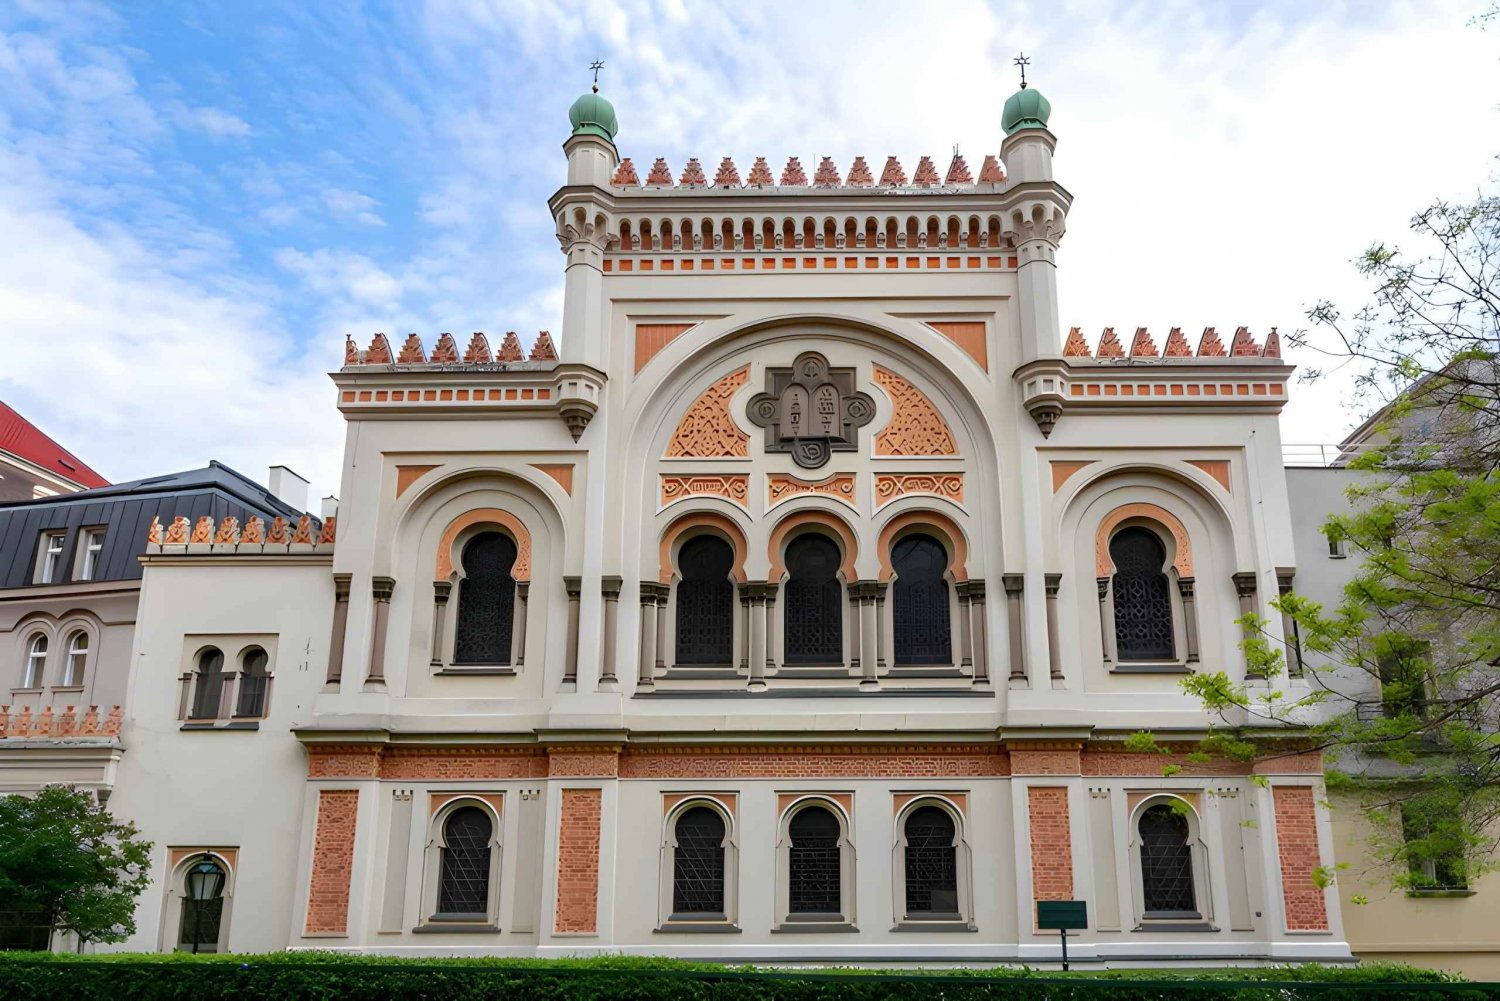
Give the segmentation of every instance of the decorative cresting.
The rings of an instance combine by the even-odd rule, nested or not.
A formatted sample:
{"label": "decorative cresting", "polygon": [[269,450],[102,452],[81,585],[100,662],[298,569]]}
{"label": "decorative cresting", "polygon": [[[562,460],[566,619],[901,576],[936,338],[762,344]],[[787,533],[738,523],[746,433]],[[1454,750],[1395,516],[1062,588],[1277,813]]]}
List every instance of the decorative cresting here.
{"label": "decorative cresting", "polygon": [[681,419],[668,444],[666,454],[667,458],[748,458],[748,437],[735,423],[730,413],[729,402],[748,379],[748,365],[722,377],[701,394]]}
{"label": "decorative cresting", "polygon": [[216,527],[211,516],[201,516],[195,525],[185,516],[176,516],[170,526],[162,526],[159,517],[153,517],[147,531],[146,555],[175,554],[183,550],[175,548],[168,550],[163,547],[188,547],[185,552],[246,555],[294,552],[331,552],[336,539],[336,518],[331,516],[318,523],[304,513],[293,526],[280,516],[273,519],[269,528],[261,517],[250,515],[242,527],[235,517],[226,515]]}
{"label": "decorative cresting", "polygon": [[1186,529],[1177,517],[1159,506],[1147,503],[1130,503],[1114,509],[1101,521],[1096,536],[1096,577],[1111,577],[1116,571],[1109,553],[1109,540],[1116,527],[1131,518],[1142,518],[1155,521],[1170,531],[1174,540],[1173,564],[1181,578],[1194,578],[1191,544]]}
{"label": "decorative cresting", "polygon": [[831,369],[826,358],[817,352],[804,352],[795,359],[791,368],[767,368],[767,392],[758,393],[748,402],[747,415],[752,423],[766,429],[764,450],[768,453],[790,453],[796,465],[814,470],[826,464],[833,451],[857,451],[858,429],[871,421],[875,412],[873,398],[855,389],[855,371],[852,367]]}
{"label": "decorative cresting", "polygon": [[930,400],[906,379],[880,366],[874,366],[874,381],[884,389],[892,400],[892,415],[889,423],[877,434],[875,439],[877,456],[939,456],[956,455],[958,450],[949,427]]}
{"label": "decorative cresting", "polygon": [[511,577],[518,582],[529,581],[531,576],[531,541],[529,533],[523,524],[511,513],[496,508],[477,508],[459,515],[448,525],[440,539],[437,552],[434,579],[438,581],[448,581],[453,572],[452,556],[454,543],[458,535],[467,528],[483,524],[499,524],[511,532],[517,547],[517,555],[511,570]]}
{"label": "decorative cresting", "polygon": [[806,481],[788,475],[772,474],[767,478],[767,507],[773,506],[792,497],[807,495],[830,496],[854,507],[855,473],[839,473],[817,481]]}

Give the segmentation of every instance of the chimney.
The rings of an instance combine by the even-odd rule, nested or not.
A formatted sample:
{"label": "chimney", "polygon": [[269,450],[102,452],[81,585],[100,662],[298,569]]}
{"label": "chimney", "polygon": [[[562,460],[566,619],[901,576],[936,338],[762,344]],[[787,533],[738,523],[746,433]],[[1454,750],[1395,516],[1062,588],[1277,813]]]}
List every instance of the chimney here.
{"label": "chimney", "polygon": [[338,497],[330,495],[322,498],[321,505],[321,512],[320,517],[324,520],[331,518],[336,517],[338,509]]}
{"label": "chimney", "polygon": [[309,482],[286,466],[278,465],[270,467],[268,478],[268,489],[271,494],[298,512],[305,512],[307,508]]}

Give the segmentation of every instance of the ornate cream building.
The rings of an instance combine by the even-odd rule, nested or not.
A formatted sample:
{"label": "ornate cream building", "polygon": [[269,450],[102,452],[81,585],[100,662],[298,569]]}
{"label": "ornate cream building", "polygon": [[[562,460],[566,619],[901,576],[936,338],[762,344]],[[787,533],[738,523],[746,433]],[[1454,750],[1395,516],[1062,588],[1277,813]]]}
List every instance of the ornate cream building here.
{"label": "ornate cream building", "polygon": [[[1062,335],[1055,269],[1072,196],[1055,178],[1046,99],[1026,88],[1005,103],[1003,142],[979,166],[899,163],[770,167],[639,166],[617,154],[615,111],[595,93],[572,106],[566,181],[549,202],[566,263],[561,337],[490,344],[483,335],[350,343],[331,393],[348,426],[338,518],[314,538],[269,537],[265,525],[157,523],[148,546],[113,808],[157,842],[157,877],[128,948],[266,950],[291,946],[434,954],[558,955],[599,950],[774,962],[1049,962],[1058,936],[1035,928],[1036,900],[1086,900],[1090,927],[1074,937],[1074,959],[1115,964],[1347,960],[1337,894],[1314,879],[1334,859],[1319,759],[1270,734],[1256,762],[1192,764],[1182,752],[1211,722],[1178,683],[1193,671],[1246,672],[1235,617],[1267,605],[1296,567],[1277,419],[1291,376],[1275,338],[1250,335]],[[1146,728],[1171,746],[1161,754],[1127,753],[1124,738]],[[196,903],[189,872],[207,865],[223,887]],[[257,716],[235,710],[246,678],[257,686]]]}

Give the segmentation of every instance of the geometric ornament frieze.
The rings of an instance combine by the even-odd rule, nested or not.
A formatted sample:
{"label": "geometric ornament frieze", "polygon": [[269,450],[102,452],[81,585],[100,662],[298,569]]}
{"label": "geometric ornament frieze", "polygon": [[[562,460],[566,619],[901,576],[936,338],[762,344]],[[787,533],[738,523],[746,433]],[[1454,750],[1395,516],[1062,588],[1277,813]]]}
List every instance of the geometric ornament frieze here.
{"label": "geometric ornament frieze", "polygon": [[810,351],[797,356],[790,368],[767,368],[767,390],[752,397],[747,404],[747,419],[766,430],[764,449],[768,453],[789,453],[800,468],[815,469],[827,463],[833,451],[857,451],[859,428],[870,422],[876,412],[872,396],[855,390],[855,368],[831,368],[823,355]]}

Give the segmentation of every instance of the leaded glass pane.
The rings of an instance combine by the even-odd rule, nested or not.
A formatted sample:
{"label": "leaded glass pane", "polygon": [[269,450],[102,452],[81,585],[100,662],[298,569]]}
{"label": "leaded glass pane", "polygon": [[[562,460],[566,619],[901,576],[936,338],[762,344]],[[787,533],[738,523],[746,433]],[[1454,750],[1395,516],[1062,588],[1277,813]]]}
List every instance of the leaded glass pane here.
{"label": "leaded glass pane", "polygon": [[223,655],[218,649],[210,649],[199,655],[191,715],[191,719],[214,719],[218,717],[223,681],[222,675]]}
{"label": "leaded glass pane", "polygon": [[1158,805],[1145,810],[1139,823],[1144,909],[1147,914],[1160,913],[1179,915],[1196,913],[1188,822],[1167,805]]}
{"label": "leaded glass pane", "polygon": [[465,545],[461,560],[466,577],[460,582],[454,660],[456,664],[510,664],[511,643],[515,582],[510,573],[517,557],[516,545],[508,536],[497,532],[486,532],[476,536]]}
{"label": "leaded glass pane", "polygon": [[224,901],[221,896],[213,899],[199,900],[189,897],[183,897],[179,947],[196,952],[216,952]]}
{"label": "leaded glass pane", "polygon": [[488,900],[492,825],[489,816],[479,807],[462,807],[452,813],[445,823],[437,911],[442,916],[484,917],[488,912]]}
{"label": "leaded glass pane", "polygon": [[713,809],[706,807],[694,807],[682,814],[676,822],[674,833],[677,846],[674,853],[673,913],[679,915],[691,914],[720,915],[724,913],[725,826],[722,817]]}
{"label": "leaded glass pane", "polygon": [[906,909],[909,914],[958,916],[957,872],[954,821],[947,812],[937,807],[920,807],[909,816],[904,826],[906,842],[905,872],[906,886]]}
{"label": "leaded glass pane", "polygon": [[246,655],[244,662],[244,668],[239,681],[236,715],[246,717],[258,717],[264,715],[265,697],[269,680],[267,672],[268,656],[264,650],[255,650]]}
{"label": "leaded glass pane", "polygon": [[1118,532],[1110,542],[1110,555],[1116,570],[1113,580],[1115,625],[1119,660],[1172,660],[1176,656],[1168,578],[1164,572],[1166,550],[1155,534],[1145,528],[1131,527]]}
{"label": "leaded glass pane", "polygon": [[785,621],[785,663],[790,664],[838,664],[843,662],[842,630],[843,604],[842,589],[837,575],[841,560],[839,549],[830,539],[820,535],[804,535],[793,541],[787,548],[786,561],[789,577],[784,589]]}
{"label": "leaded glass pane", "polygon": [[925,535],[909,535],[901,539],[892,547],[891,558],[895,579],[892,590],[895,663],[915,665],[952,663],[949,586],[944,576],[947,569],[947,553],[937,540]]}
{"label": "leaded glass pane", "polygon": [[809,807],[800,811],[790,822],[789,877],[789,911],[793,914],[840,914],[842,909],[841,894],[840,826],[836,817],[827,809],[820,807]]}
{"label": "leaded glass pane", "polygon": [[732,663],[733,645],[734,586],[730,579],[735,554],[727,542],[714,536],[699,536],[685,543],[679,553],[678,564],[681,577],[676,589],[676,663],[680,665],[728,665]]}

